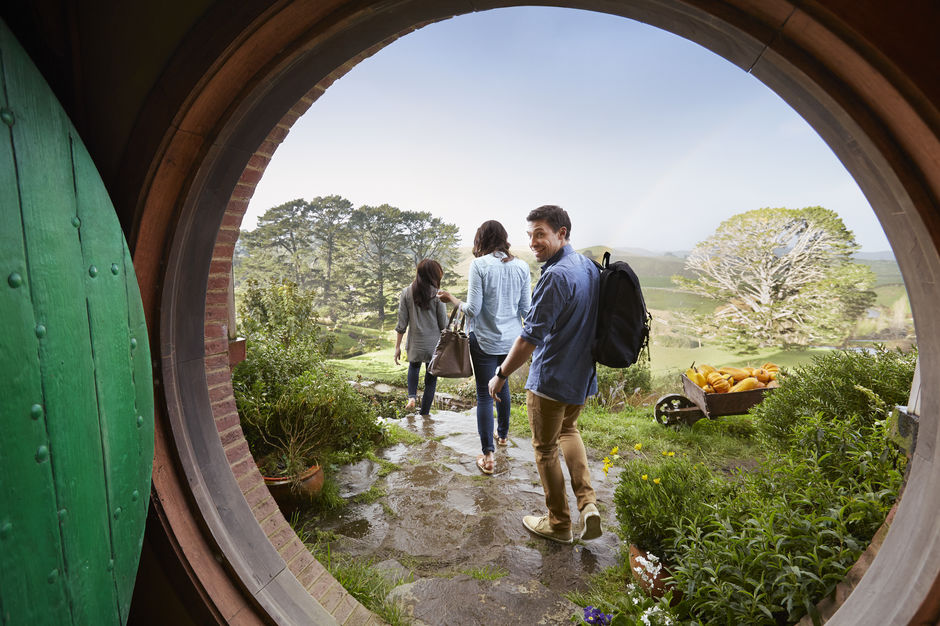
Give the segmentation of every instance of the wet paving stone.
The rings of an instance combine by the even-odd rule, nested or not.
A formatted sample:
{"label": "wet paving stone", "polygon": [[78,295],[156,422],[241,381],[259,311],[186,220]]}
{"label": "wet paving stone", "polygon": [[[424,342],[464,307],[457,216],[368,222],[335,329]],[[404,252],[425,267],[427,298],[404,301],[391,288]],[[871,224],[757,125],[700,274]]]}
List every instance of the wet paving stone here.
{"label": "wet paving stone", "polygon": [[[606,532],[596,540],[565,545],[553,543],[531,535],[522,525],[523,515],[544,513],[544,498],[530,441],[510,436],[510,446],[496,449],[496,474],[484,476],[475,465],[480,446],[474,414],[472,409],[466,412],[437,411],[429,419],[414,415],[396,422],[422,436],[426,441],[408,446],[399,443],[379,455],[400,468],[382,475],[381,464],[366,460],[341,469],[338,479],[342,497],[351,498],[375,488],[386,494],[368,503],[352,502],[338,513],[321,517],[316,526],[337,536],[330,550],[366,558],[400,583],[390,596],[400,602],[415,624],[546,624],[569,623],[569,618],[580,611],[563,596],[566,592],[584,589],[590,576],[617,563],[619,550],[613,501],[614,476],[605,479],[599,462],[592,462],[592,479]],[[496,572],[492,580],[467,575],[482,571]],[[569,504],[577,520],[576,502],[569,485]]]}

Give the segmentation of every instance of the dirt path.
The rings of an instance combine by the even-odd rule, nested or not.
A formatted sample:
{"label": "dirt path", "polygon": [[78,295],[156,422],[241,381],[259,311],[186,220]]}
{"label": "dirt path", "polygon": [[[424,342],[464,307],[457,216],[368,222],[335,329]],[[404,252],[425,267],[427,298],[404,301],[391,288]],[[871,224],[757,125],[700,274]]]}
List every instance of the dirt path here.
{"label": "dirt path", "polygon": [[[393,593],[417,625],[530,624],[563,624],[581,610],[563,597],[566,592],[584,588],[590,575],[616,563],[619,549],[613,503],[614,471],[605,481],[600,462],[592,462],[592,475],[605,532],[598,540],[562,545],[534,537],[522,525],[523,514],[544,514],[544,499],[529,439],[511,438],[508,448],[497,448],[496,475],[484,476],[474,464],[480,447],[473,410],[465,412],[439,411],[428,420],[415,415],[396,422],[427,439],[420,444],[389,447],[380,455],[401,469],[380,477],[380,464],[365,460],[340,472],[341,495],[350,499],[375,487],[387,494],[367,504],[353,503],[334,516],[321,520],[320,529],[333,531],[340,537],[330,549],[367,558],[391,575],[413,581],[394,588]],[[480,580],[463,573],[485,568],[505,574],[493,580]],[[577,519],[577,508],[569,486],[569,504]]]}

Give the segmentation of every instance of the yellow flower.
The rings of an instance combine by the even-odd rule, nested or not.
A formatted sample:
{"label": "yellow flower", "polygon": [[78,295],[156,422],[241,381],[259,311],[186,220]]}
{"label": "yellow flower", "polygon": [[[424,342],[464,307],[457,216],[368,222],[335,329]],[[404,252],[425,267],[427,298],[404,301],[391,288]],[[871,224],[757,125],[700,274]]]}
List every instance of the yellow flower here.
{"label": "yellow flower", "polygon": [[661,454],[665,457],[666,456],[668,456],[668,452],[664,450]]}
{"label": "yellow flower", "polygon": [[653,481],[656,484],[660,484],[661,481],[660,478],[654,478]]}
{"label": "yellow flower", "polygon": [[673,457],[675,456],[675,452],[674,451],[670,451],[668,454],[669,457]]}
{"label": "yellow flower", "polygon": [[619,451],[619,448],[620,447],[616,446],[612,448],[611,453],[612,455],[616,455]]}
{"label": "yellow flower", "polygon": [[642,444],[640,443],[636,443],[638,444],[635,444],[634,448],[636,451],[640,451],[642,448]]}
{"label": "yellow flower", "polygon": [[643,474],[641,477],[641,479],[645,481],[648,480],[648,476],[647,474]]}

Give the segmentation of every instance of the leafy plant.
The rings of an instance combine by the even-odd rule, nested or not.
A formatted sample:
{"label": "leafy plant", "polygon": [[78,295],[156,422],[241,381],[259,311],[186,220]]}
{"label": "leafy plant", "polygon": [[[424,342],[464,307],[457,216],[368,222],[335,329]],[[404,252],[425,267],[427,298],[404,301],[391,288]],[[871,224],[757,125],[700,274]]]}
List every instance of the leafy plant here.
{"label": "leafy plant", "polygon": [[272,476],[294,476],[316,462],[319,455],[327,454],[330,450],[367,451],[370,446],[384,440],[385,433],[367,402],[323,363],[322,353],[329,348],[329,341],[322,335],[314,313],[312,296],[285,282],[263,286],[250,280],[244,292],[240,310],[244,334],[248,339],[246,359],[233,370],[233,387],[243,430],[253,455],[261,463],[266,474]]}
{"label": "leafy plant", "polygon": [[812,434],[800,425],[813,420],[817,414],[821,414],[831,421],[840,421],[850,428],[866,427],[884,418],[883,408],[907,402],[917,356],[916,350],[907,352],[886,349],[880,345],[869,352],[834,351],[814,356],[809,364],[797,366],[779,378],[780,386],[751,411],[762,435],[781,448],[813,446]]}
{"label": "leafy plant", "polygon": [[679,623],[677,617],[669,605],[673,594],[667,593],[662,599],[654,599],[647,595],[636,583],[624,583],[632,578],[629,569],[629,560],[624,556],[621,564],[600,572],[592,577],[588,589],[569,593],[565,596],[572,602],[584,608],[582,615],[572,616],[572,620],[581,623],[608,623],[614,626],[665,626]]}
{"label": "leafy plant", "polygon": [[766,463],[756,471],[741,475],[728,492],[729,497],[710,501],[701,512],[679,519],[669,551],[675,556],[671,566],[672,576],[683,594],[676,611],[707,623],[738,623],[759,624],[792,623],[804,615],[817,615],[816,603],[833,589],[861,554],[896,498],[896,488],[873,491],[870,482],[850,475],[831,483],[815,459],[790,456]]}
{"label": "leafy plant", "polygon": [[693,517],[705,507],[705,503],[720,488],[702,463],[694,463],[683,457],[667,456],[660,463],[639,459],[627,463],[622,473],[614,498],[618,520],[622,531],[631,543],[660,557],[668,557],[668,550],[673,544],[673,534],[670,529],[677,525],[683,516]]}
{"label": "leafy plant", "polygon": [[603,366],[597,366],[597,374],[598,394],[590,399],[590,404],[603,406],[612,411],[621,410],[630,404],[630,400],[640,393],[645,393],[650,391],[652,384],[652,377],[649,365],[646,361],[642,360],[629,367],[616,369]]}
{"label": "leafy plant", "polygon": [[269,458],[273,465],[262,468],[274,475],[295,475],[315,462],[318,453],[331,449],[366,452],[369,446],[384,441],[384,431],[377,422],[371,408],[362,397],[327,369],[314,372],[304,372],[273,397],[268,396],[259,383],[237,396],[239,411],[246,436],[253,453],[259,459]]}
{"label": "leafy plant", "polygon": [[300,289],[294,282],[284,281],[263,285],[250,278],[240,293],[238,312],[240,324],[239,333],[249,340],[272,342],[285,347],[297,346],[313,353],[312,357],[319,359],[322,355],[330,352],[333,339],[322,331],[317,318],[313,293]]}
{"label": "leafy plant", "polygon": [[[649,434],[635,453],[650,456],[624,463],[615,498],[622,533],[636,544],[658,553],[667,560],[679,600],[672,610],[682,622],[769,624],[793,623],[806,615],[818,618],[817,603],[833,591],[870,542],[897,498],[906,459],[888,442],[886,416],[894,404],[906,401],[917,353],[890,352],[881,348],[868,353],[838,352],[822,356],[781,378],[781,386],[753,411],[753,419],[766,441],[772,441],[775,448],[770,457],[746,471],[740,469],[727,476],[714,465],[693,465],[690,460],[657,454],[662,443]],[[635,612],[618,610],[612,592],[599,589],[599,595],[584,596],[582,605],[590,604],[614,616],[612,623],[635,623]],[[752,416],[700,422],[693,427],[671,433],[677,450],[695,444],[680,438],[703,424],[729,423],[728,431],[750,436]],[[581,421],[585,429],[598,414]],[[627,431],[620,431],[621,441],[629,441]]]}

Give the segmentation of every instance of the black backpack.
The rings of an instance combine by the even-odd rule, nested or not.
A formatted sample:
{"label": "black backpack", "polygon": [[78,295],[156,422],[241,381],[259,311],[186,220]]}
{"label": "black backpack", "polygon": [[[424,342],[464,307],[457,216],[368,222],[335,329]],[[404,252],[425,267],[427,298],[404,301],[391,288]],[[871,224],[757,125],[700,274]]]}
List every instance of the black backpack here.
{"label": "black backpack", "polygon": [[643,349],[647,348],[647,359],[649,355],[648,347],[651,317],[647,310],[638,277],[627,262],[621,261],[610,264],[610,253],[605,251],[602,264],[597,264],[600,270],[599,295],[597,327],[592,353],[595,362],[609,367],[624,368],[636,363]]}

